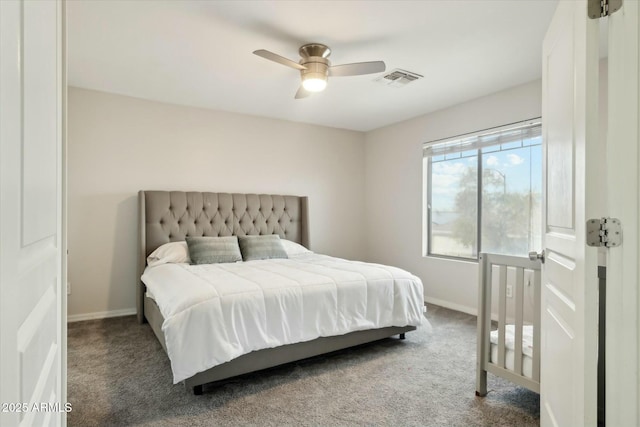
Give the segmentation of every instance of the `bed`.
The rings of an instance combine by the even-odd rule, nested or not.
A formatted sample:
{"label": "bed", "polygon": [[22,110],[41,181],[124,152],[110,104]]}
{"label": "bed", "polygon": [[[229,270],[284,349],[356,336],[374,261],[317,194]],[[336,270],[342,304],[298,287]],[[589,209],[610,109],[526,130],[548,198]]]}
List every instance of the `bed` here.
{"label": "bed", "polygon": [[[482,253],[480,257],[480,263],[477,332],[477,363],[476,396],[487,396],[487,373],[491,373],[538,393],[540,392],[540,278],[541,261],[519,257]],[[525,315],[525,294],[528,290],[532,307],[530,316]],[[492,289],[497,286],[497,309],[492,307]],[[507,314],[507,300],[512,303],[513,311],[512,316]],[[497,314],[495,322],[492,318],[493,314]]]}
{"label": "bed", "polygon": [[[382,265],[348,261],[309,252],[308,198],[292,196],[167,191],[139,191],[139,282],[137,292],[137,312],[139,323],[148,322],[171,361],[175,383],[182,382],[196,394],[202,394],[204,384],[397,335],[401,338],[422,323],[424,309],[422,284],[418,278],[400,269]],[[147,257],[168,243],[201,236],[274,236],[296,250],[284,259],[264,259],[212,265],[192,265],[181,263],[147,266]]]}

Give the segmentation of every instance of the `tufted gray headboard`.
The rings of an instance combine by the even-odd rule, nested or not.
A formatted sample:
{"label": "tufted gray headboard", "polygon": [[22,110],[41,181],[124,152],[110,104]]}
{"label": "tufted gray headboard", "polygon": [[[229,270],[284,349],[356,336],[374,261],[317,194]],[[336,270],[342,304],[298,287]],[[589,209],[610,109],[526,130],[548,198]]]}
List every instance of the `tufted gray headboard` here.
{"label": "tufted gray headboard", "polygon": [[[139,191],[139,278],[144,271],[147,256],[164,243],[183,240],[188,236],[216,236],[277,234],[281,237],[309,247],[308,206],[308,198],[294,196],[170,191]],[[138,321],[144,321],[144,299],[145,285],[140,282],[138,286],[137,299]]]}

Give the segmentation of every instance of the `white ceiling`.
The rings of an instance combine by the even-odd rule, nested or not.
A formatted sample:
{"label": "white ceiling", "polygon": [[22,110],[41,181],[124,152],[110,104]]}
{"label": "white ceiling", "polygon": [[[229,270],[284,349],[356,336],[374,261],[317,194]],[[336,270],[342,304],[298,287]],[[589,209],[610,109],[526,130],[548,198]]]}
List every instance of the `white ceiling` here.
{"label": "white ceiling", "polygon": [[[68,77],[70,85],[147,99],[362,131],[366,131],[404,120],[539,78],[541,74],[541,42],[558,1],[500,0],[496,1],[214,1],[68,1]],[[373,82],[379,75],[331,78],[325,92],[300,100],[293,99],[299,84],[299,72],[251,54],[255,49],[266,49],[297,61],[299,45],[317,41],[332,47],[332,64],[378,60],[385,60],[388,70],[399,68],[425,75],[423,79],[401,88],[388,87]]]}

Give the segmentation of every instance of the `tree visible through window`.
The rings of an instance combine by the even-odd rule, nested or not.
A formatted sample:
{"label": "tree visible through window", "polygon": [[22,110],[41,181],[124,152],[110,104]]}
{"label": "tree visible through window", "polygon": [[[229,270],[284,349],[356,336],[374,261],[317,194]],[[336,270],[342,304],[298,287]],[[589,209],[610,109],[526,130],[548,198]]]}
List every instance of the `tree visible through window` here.
{"label": "tree visible through window", "polygon": [[427,254],[476,259],[480,251],[525,256],[530,250],[539,250],[541,243],[541,188],[542,182],[540,121],[530,121],[425,145],[425,161],[427,184]]}

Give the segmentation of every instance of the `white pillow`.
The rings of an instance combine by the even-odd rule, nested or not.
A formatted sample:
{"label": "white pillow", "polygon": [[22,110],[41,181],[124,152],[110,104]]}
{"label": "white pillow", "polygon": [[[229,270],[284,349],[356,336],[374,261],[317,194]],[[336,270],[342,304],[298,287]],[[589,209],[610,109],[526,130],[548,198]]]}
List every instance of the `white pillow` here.
{"label": "white pillow", "polygon": [[150,267],[167,263],[190,263],[190,260],[188,248],[186,241],[178,241],[164,244],[159,247],[147,257],[147,265]]}
{"label": "white pillow", "polygon": [[289,240],[283,239],[279,239],[283,247],[289,257],[302,254],[309,253],[313,252],[303,246],[299,244]]}

